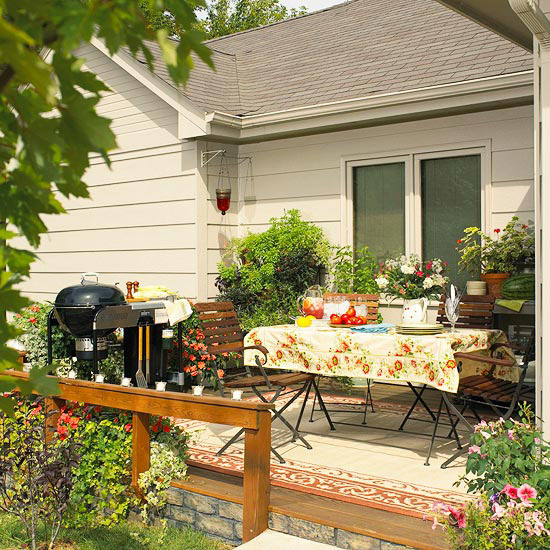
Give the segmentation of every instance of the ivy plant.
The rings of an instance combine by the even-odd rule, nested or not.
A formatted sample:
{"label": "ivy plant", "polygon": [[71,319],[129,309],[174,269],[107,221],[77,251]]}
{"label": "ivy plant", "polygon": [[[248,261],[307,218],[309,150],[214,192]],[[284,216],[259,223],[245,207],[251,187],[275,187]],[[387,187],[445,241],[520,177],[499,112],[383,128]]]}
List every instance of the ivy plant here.
{"label": "ivy plant", "polygon": [[[96,38],[103,40],[110,56],[125,47],[132,55],[142,54],[152,71],[154,67],[150,40],[158,43],[169,74],[176,85],[184,84],[192,67],[191,53],[212,66],[210,50],[202,44],[203,34],[198,30],[195,9],[206,6],[204,0],[50,0],[0,0],[0,244],[0,392],[18,386],[27,394],[34,388],[46,394],[54,389],[38,371],[24,384],[2,374],[7,368],[18,368],[17,353],[4,344],[17,336],[18,330],[7,322],[6,313],[18,311],[29,304],[18,289],[18,285],[29,275],[35,255],[28,247],[37,248],[47,227],[43,216],[64,213],[61,197],[87,197],[89,193],[82,178],[89,165],[90,154],[100,154],[109,165],[108,153],[116,147],[115,135],[110,127],[111,121],[97,113],[98,102],[108,87],[90,71],[83,70],[83,60],[75,57],[74,50]],[[178,33],[178,42],[169,39],[166,28],[152,30],[151,18],[166,12],[173,16]],[[14,408],[10,400],[0,397],[0,409]]]}

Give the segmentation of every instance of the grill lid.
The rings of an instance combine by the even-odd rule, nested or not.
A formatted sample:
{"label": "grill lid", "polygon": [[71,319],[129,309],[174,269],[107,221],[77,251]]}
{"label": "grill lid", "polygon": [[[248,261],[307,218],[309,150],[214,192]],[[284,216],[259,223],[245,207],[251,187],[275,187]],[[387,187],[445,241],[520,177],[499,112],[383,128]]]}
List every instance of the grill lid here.
{"label": "grill lid", "polygon": [[[117,286],[99,283],[97,273],[84,273],[81,277],[81,283],[67,287],[60,291],[57,295],[54,303],[55,307],[72,307],[93,306],[122,305],[126,303],[124,294]],[[85,277],[90,276],[95,277],[95,282]]]}

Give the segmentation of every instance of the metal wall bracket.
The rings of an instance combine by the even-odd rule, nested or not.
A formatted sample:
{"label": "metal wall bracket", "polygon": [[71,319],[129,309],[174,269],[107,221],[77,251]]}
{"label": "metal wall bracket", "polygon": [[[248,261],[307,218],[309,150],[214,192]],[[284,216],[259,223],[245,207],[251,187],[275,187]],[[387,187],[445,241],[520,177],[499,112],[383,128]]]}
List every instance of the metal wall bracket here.
{"label": "metal wall bracket", "polygon": [[201,167],[205,166],[211,161],[215,158],[220,155],[224,155],[226,152],[226,150],[216,150],[214,151],[205,151],[201,152]]}

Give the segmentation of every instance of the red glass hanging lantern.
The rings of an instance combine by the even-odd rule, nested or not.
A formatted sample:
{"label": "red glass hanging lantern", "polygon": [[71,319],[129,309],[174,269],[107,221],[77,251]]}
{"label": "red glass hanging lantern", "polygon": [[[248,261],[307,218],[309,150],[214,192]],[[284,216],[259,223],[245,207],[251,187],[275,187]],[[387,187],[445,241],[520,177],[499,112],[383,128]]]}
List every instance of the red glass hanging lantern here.
{"label": "red glass hanging lantern", "polygon": [[231,189],[229,188],[227,189],[216,189],[217,208],[221,211],[222,215],[225,215],[228,210],[230,209]]}

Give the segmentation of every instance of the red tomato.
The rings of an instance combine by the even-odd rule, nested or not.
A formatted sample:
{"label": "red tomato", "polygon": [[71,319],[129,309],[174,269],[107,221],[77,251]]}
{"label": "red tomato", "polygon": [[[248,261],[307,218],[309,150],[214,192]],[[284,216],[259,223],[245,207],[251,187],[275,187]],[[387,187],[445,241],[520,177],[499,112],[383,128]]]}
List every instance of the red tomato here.
{"label": "red tomato", "polygon": [[346,315],[348,315],[350,317],[355,317],[356,315],[356,311],[354,307],[351,307],[347,310]]}
{"label": "red tomato", "polygon": [[340,317],[342,325],[343,324],[347,324],[347,322],[350,317],[348,314],[344,314]]}
{"label": "red tomato", "polygon": [[356,324],[355,322],[357,318],[355,317],[349,317],[346,322],[347,325],[352,325]]}
{"label": "red tomato", "polygon": [[361,321],[361,324],[367,324],[367,320],[365,316],[360,316],[358,317]]}
{"label": "red tomato", "polygon": [[363,323],[359,317],[354,317],[353,320],[353,324],[356,325],[362,325]]}
{"label": "red tomato", "polygon": [[330,323],[333,324],[342,324],[342,320],[341,317],[336,314],[332,314],[330,317]]}

